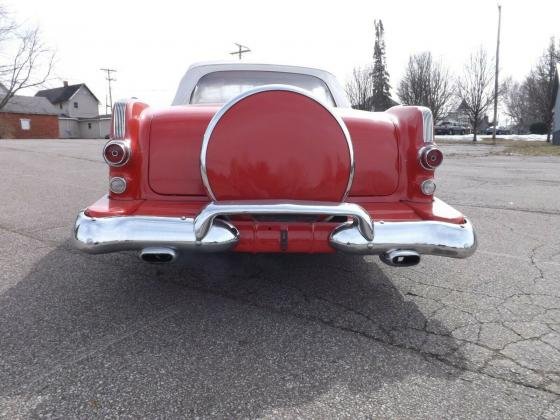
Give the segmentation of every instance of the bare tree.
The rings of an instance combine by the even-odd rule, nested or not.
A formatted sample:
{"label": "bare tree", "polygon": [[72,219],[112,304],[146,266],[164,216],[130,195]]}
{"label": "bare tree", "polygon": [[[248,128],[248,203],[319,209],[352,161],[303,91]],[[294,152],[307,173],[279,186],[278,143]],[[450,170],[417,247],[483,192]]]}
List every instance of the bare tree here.
{"label": "bare tree", "polygon": [[525,83],[521,83],[513,81],[510,79],[505,79],[503,88],[504,96],[505,114],[511,118],[518,132],[527,130],[532,120],[532,111],[529,106],[527,91]]}
{"label": "bare tree", "polygon": [[543,54],[524,82],[524,87],[526,91],[526,98],[529,108],[532,112],[534,121],[544,123],[547,128],[547,141],[550,141],[553,116],[552,110],[553,106],[553,87],[556,68],[556,64],[560,62],[560,45],[556,47],[554,38],[551,38],[549,46]]}
{"label": "bare tree", "polygon": [[473,141],[477,141],[477,131],[483,118],[493,101],[494,70],[492,60],[488,58],[487,52],[482,47],[471,54],[469,59],[464,68],[463,74],[459,79],[457,83],[457,95],[459,99],[463,104],[474,134]]}
{"label": "bare tree", "polygon": [[16,29],[16,25],[10,18],[6,8],[0,5],[0,52],[1,50],[1,43],[8,38],[9,34],[10,34]]}
{"label": "bare tree", "polygon": [[345,89],[353,108],[357,109],[370,111],[372,108],[371,99],[373,95],[373,80],[371,76],[371,67],[366,66],[364,67],[357,67],[353,69],[352,77],[346,84]]}
{"label": "bare tree", "polygon": [[4,107],[13,96],[23,89],[40,86],[46,82],[50,75],[53,68],[54,53],[41,42],[40,33],[38,28],[25,29],[15,23],[10,17],[5,8],[0,7],[0,83],[4,88],[0,94],[0,110]]}
{"label": "bare tree", "polygon": [[449,71],[439,62],[434,61],[430,52],[424,52],[416,55],[411,55],[404,75],[397,88],[397,93],[403,104],[425,106],[431,109],[435,121],[439,121],[446,116],[454,102],[454,87]]}

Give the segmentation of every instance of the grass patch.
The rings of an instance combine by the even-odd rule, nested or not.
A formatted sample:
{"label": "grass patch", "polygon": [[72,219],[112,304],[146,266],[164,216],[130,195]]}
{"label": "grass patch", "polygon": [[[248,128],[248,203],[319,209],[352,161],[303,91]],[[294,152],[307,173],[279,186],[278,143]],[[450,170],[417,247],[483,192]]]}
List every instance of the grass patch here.
{"label": "grass patch", "polygon": [[[468,139],[455,140],[447,139],[438,139],[436,136],[434,141],[438,144],[444,144],[448,145],[459,144],[463,145],[467,144],[476,145],[492,145],[494,144],[491,138],[483,137],[478,137],[476,142]],[[496,144],[507,144],[514,141],[506,139],[497,137],[495,143]]]}
{"label": "grass patch", "polygon": [[491,146],[495,145],[500,147],[501,150],[496,152],[495,154],[511,154],[533,156],[560,156],[560,146],[551,144],[544,141],[534,141],[512,140],[500,138],[496,138],[495,144],[491,138],[479,138],[475,143],[471,140],[453,140],[443,139],[439,140],[436,138],[436,144],[455,145],[470,145],[475,146],[480,145]]}
{"label": "grass patch", "polygon": [[509,141],[506,145],[504,153],[525,155],[532,156],[560,156],[560,146],[545,142],[541,141]]}

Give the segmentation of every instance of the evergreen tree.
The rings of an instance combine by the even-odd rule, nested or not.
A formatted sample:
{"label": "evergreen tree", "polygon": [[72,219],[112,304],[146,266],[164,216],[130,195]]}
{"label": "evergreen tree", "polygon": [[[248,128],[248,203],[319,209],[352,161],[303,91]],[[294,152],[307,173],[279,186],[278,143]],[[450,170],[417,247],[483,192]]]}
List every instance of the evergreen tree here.
{"label": "evergreen tree", "polygon": [[384,29],[383,24],[381,20],[374,20],[375,34],[375,39],[373,59],[373,69],[372,73],[373,85],[373,93],[372,102],[374,111],[383,111],[391,107],[392,103],[390,92],[391,87],[389,83],[389,74],[387,70],[385,52]]}

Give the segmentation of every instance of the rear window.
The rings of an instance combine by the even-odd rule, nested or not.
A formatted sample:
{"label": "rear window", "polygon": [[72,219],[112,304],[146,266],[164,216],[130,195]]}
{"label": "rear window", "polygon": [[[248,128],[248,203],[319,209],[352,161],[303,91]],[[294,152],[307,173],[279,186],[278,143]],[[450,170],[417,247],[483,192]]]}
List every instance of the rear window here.
{"label": "rear window", "polygon": [[332,96],[327,86],[324,81],[314,76],[305,74],[269,71],[241,70],[237,71],[220,71],[207,74],[199,80],[193,92],[190,102],[192,104],[220,104],[228,101],[239,94],[256,87],[271,84],[279,84],[295,86],[308,91],[310,95],[327,105],[335,106]]}

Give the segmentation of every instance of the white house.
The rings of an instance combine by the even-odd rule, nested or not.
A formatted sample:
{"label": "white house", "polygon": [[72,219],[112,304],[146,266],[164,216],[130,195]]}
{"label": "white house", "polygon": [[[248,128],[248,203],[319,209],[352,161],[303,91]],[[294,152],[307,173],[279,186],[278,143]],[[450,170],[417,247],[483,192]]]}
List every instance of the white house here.
{"label": "white house", "polygon": [[62,87],[38,91],[35,96],[47,98],[57,109],[59,114],[59,132],[61,138],[105,138],[109,134],[111,116],[104,115],[100,116],[98,108],[99,101],[89,88],[84,84],[69,85],[65,81]]}

